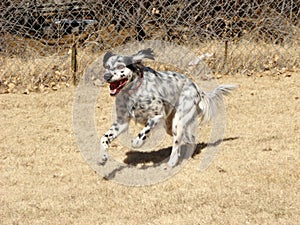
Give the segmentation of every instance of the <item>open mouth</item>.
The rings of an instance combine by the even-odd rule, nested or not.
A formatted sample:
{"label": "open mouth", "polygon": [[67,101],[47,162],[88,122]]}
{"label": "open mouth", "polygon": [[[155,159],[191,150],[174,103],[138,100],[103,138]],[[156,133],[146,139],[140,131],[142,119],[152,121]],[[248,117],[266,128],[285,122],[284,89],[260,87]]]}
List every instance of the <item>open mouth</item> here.
{"label": "open mouth", "polygon": [[121,90],[126,84],[128,80],[126,77],[125,79],[117,80],[119,81],[110,82],[110,95],[113,96],[119,93]]}

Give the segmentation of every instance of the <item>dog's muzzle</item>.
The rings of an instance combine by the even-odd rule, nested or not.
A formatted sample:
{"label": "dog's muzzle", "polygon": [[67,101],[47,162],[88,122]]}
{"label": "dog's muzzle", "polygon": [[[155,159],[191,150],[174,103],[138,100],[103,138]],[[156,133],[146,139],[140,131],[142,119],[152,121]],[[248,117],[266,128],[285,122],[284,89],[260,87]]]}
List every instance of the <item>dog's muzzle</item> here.
{"label": "dog's muzzle", "polygon": [[110,84],[110,95],[113,96],[119,93],[121,90],[126,84],[128,80],[127,78],[115,81],[111,81],[111,80],[113,76],[111,73],[105,73],[104,76],[105,81]]}

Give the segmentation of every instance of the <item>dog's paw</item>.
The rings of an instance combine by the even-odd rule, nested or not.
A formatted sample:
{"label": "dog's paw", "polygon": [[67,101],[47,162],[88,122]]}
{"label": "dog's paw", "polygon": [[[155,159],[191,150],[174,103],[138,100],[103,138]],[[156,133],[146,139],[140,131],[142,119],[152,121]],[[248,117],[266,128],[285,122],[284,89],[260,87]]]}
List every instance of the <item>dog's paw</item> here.
{"label": "dog's paw", "polygon": [[143,140],[139,138],[136,138],[131,141],[131,146],[134,148],[139,148],[144,144],[144,140]]}
{"label": "dog's paw", "polygon": [[98,158],[97,162],[99,166],[100,165],[105,165],[105,164],[107,161],[109,157],[109,153],[105,150],[104,151],[102,150],[99,155]]}
{"label": "dog's paw", "polygon": [[175,155],[171,155],[169,161],[167,163],[168,167],[172,168],[176,166],[178,162],[179,158],[179,154],[173,154]]}

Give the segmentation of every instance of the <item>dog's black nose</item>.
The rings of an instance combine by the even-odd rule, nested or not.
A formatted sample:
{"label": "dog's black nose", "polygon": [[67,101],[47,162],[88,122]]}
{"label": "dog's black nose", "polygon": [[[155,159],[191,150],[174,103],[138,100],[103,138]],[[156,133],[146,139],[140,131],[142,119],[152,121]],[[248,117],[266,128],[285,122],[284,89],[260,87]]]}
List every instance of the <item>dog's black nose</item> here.
{"label": "dog's black nose", "polygon": [[104,78],[107,82],[108,81],[112,78],[112,74],[108,73],[106,73],[104,74]]}

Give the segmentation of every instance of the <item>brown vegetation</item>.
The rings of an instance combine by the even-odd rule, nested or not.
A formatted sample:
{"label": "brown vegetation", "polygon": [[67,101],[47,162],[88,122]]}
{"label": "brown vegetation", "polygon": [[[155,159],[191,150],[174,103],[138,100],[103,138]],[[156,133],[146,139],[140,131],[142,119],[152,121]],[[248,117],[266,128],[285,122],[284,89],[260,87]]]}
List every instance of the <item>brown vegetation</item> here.
{"label": "brown vegetation", "polygon": [[[72,124],[72,107],[75,91],[73,87],[48,93],[12,94],[0,95],[1,120],[0,153],[1,162],[0,185],[0,224],[147,224],[296,224],[300,222],[300,191],[300,156],[299,77],[300,73],[288,73],[284,75],[262,76],[222,76],[217,82],[222,83],[234,83],[239,85],[239,89],[226,99],[227,113],[227,128],[222,148],[211,166],[203,172],[197,170],[205,148],[195,155],[179,173],[165,182],[147,187],[128,187],[104,180],[91,169],[82,157],[74,139]],[[100,110],[107,107],[104,103],[112,100],[99,98],[102,107],[96,107],[97,118],[108,118],[104,120],[97,120],[97,130],[106,129],[109,125],[109,116]],[[126,157],[127,150],[115,143],[111,150],[112,155],[121,159]],[[200,141],[207,143],[209,127],[202,127]]]}

